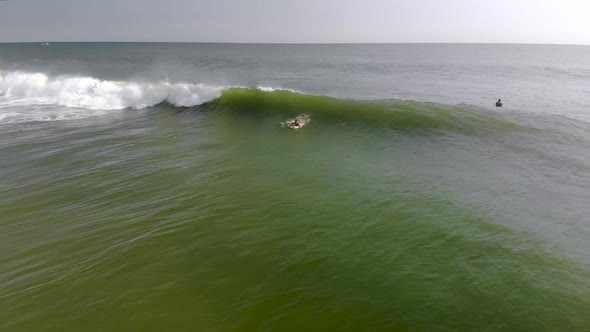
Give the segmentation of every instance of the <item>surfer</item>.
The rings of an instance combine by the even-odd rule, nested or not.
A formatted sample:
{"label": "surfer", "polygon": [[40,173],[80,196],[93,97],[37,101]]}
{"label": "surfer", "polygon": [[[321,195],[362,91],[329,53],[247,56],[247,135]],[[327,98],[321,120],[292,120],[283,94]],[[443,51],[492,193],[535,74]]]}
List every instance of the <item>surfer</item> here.
{"label": "surfer", "polygon": [[291,124],[290,126],[293,127],[301,127],[302,125],[302,123],[298,120],[300,119],[295,119]]}
{"label": "surfer", "polygon": [[497,107],[502,107],[502,104],[501,99],[498,99],[498,100],[495,105]]}

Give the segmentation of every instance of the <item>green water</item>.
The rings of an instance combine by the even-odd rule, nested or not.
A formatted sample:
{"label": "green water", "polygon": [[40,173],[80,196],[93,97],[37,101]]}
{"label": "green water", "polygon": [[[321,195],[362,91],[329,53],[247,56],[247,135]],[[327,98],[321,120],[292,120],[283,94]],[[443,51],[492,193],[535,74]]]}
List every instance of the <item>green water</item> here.
{"label": "green water", "polygon": [[[187,110],[163,106],[142,111],[129,110],[89,123],[72,122],[22,126],[19,131],[3,133],[2,157],[5,161],[0,206],[0,331],[526,331],[583,331],[590,328],[590,274],[581,266],[549,250],[548,243],[515,227],[482,205],[469,204],[455,191],[421,170],[435,167],[437,153],[453,154],[448,142],[462,136],[467,143],[490,131],[518,131],[518,126],[460,110],[431,109],[422,119],[403,114],[412,104],[400,105],[389,126],[386,114],[377,106],[354,104],[347,119],[344,103],[312,98],[303,107],[300,100],[292,108],[282,100],[278,109],[271,94],[232,104],[232,94],[249,93],[236,90],[213,104]],[[302,109],[310,111],[312,122],[302,130],[292,132],[279,124]],[[329,115],[338,108],[346,114],[340,120]]]}

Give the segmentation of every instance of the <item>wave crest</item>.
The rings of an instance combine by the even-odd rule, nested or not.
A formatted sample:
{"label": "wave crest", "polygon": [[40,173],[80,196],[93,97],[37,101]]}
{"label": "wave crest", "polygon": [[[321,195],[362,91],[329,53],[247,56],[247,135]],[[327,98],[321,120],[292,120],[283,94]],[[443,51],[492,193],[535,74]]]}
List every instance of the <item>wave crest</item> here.
{"label": "wave crest", "polygon": [[224,87],[185,83],[171,83],[165,82],[155,83],[123,82],[102,80],[91,77],[61,77],[51,78],[41,73],[9,72],[4,76],[0,76],[0,97],[8,98],[12,101],[21,101],[31,104],[47,104],[95,110],[113,110],[129,108],[135,108],[139,109],[155,105],[163,102],[167,102],[176,106],[187,107],[203,104],[219,97]]}

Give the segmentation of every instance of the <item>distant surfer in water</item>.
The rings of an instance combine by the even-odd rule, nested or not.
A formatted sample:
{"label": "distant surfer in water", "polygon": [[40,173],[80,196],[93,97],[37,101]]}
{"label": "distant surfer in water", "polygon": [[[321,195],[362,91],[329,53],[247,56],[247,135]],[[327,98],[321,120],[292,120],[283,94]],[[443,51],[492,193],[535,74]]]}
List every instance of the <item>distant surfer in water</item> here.
{"label": "distant surfer in water", "polygon": [[501,99],[498,99],[498,100],[495,105],[497,107],[502,107],[502,104]]}

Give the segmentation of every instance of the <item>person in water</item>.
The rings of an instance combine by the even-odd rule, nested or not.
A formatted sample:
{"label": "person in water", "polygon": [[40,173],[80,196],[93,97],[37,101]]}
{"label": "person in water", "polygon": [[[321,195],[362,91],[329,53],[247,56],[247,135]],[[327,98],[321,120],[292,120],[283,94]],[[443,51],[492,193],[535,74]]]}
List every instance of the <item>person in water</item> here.
{"label": "person in water", "polygon": [[502,104],[501,99],[498,99],[498,100],[495,105],[497,106],[495,107],[502,107]]}
{"label": "person in water", "polygon": [[297,119],[295,119],[291,124],[292,127],[301,127],[302,125],[302,123]]}

